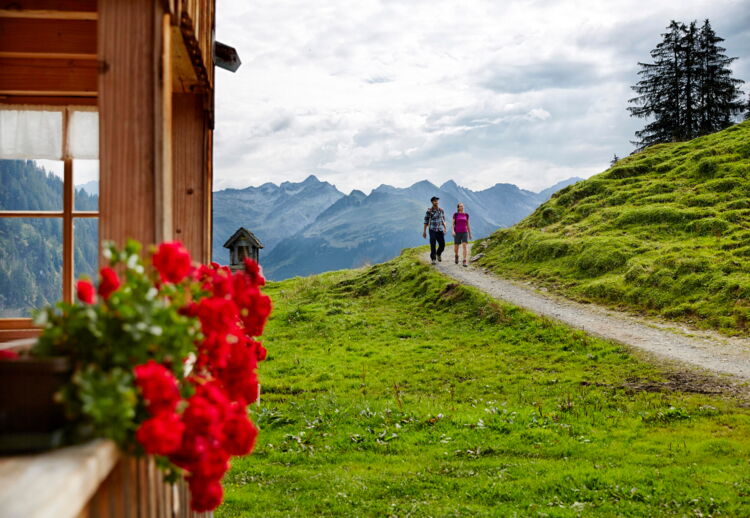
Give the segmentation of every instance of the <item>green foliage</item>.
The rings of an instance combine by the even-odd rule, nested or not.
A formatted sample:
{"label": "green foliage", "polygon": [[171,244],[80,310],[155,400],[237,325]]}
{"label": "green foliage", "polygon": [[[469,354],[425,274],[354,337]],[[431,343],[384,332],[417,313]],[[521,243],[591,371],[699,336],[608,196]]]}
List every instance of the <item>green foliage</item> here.
{"label": "green foliage", "polygon": [[[80,417],[85,416],[86,421],[84,426],[96,430],[97,436],[108,437],[120,444],[126,443],[127,437],[135,431],[135,421],[138,398],[133,386],[133,376],[129,369],[115,368],[108,371],[104,371],[94,364],[89,364],[84,368],[76,372],[73,378],[76,394],[70,396],[80,398]],[[75,410],[75,406],[71,405],[68,409],[69,414]],[[79,417],[77,414],[69,417]]]}
{"label": "green foliage", "polygon": [[141,245],[131,239],[122,250],[106,244],[104,255],[110,266],[121,270],[123,284],[106,299],[99,298],[96,304],[60,302],[35,313],[35,322],[44,328],[31,353],[39,357],[67,356],[76,367],[72,385],[63,391],[62,398],[75,429],[71,432],[74,437],[108,437],[125,446],[131,438],[136,425],[146,417],[145,410],[138,403],[134,389],[132,370],[134,366],[153,360],[169,366],[178,380],[184,379],[184,360],[196,351],[195,343],[201,336],[197,319],[182,314],[179,309],[187,304],[189,296],[199,296],[180,285],[163,283],[158,291],[154,286],[155,272],[146,269],[141,261]]}
{"label": "green foliage", "polygon": [[732,334],[748,335],[749,299],[745,294],[743,281],[728,282],[742,277],[750,266],[750,157],[743,152],[750,140],[750,123],[744,122],[721,132],[684,143],[654,146],[641,153],[622,159],[610,170],[565,189],[538,208],[536,212],[513,228],[499,230],[476,249],[485,254],[479,263],[504,275],[519,275],[553,287],[574,298],[597,301],[680,320]]}
{"label": "green foliage", "polygon": [[[662,35],[662,40],[650,53],[654,63],[640,63],[639,82],[631,88],[639,95],[629,101],[632,105],[628,109],[633,117],[654,119],[641,130],[636,132],[639,151],[651,145],[679,140],[687,140],[721,130],[731,125],[734,117],[746,110],[740,86],[744,81],[732,77],[731,63],[738,58],[726,56],[724,47],[719,46],[724,40],[716,35],[707,18],[699,29],[696,21],[686,24],[672,20]],[[621,178],[619,168],[612,171],[613,178]]]}
{"label": "green foliage", "polygon": [[[261,404],[250,411],[261,430],[255,455],[235,461],[226,480],[226,503],[216,511],[219,518],[246,516],[620,516],[747,515],[750,511],[747,460],[750,449],[750,412],[742,401],[701,394],[721,390],[715,381],[687,373],[661,370],[637,360],[619,345],[596,339],[494,300],[470,287],[459,285],[421,264],[412,251],[392,261],[368,268],[294,279],[267,286],[276,306],[264,336],[271,346],[263,370]],[[711,264],[695,261],[677,266],[700,272]],[[607,274],[596,280],[617,279]]]}

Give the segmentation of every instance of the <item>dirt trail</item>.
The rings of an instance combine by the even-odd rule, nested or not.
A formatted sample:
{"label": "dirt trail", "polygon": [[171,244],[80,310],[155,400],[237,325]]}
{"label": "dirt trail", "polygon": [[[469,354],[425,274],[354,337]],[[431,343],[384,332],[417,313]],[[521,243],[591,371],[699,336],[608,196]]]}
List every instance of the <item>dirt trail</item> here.
{"label": "dirt trail", "polygon": [[[731,375],[750,382],[750,340],[724,337],[716,333],[691,329],[676,323],[666,323],[640,317],[590,304],[579,303],[535,288],[531,285],[516,281],[511,281],[483,271],[473,266],[464,267],[454,264],[453,245],[448,245],[443,255],[443,260],[435,266],[439,271],[461,282],[478,288],[493,297],[527,309],[534,313],[556,320],[599,337],[614,340],[671,361],[705,369],[717,373]],[[428,252],[421,256],[422,260],[430,264]]]}

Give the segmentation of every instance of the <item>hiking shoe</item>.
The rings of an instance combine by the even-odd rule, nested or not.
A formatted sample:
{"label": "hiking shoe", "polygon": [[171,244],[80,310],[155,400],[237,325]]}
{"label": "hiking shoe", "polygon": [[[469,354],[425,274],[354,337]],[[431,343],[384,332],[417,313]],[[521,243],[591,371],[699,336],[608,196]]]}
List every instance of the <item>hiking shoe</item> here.
{"label": "hiking shoe", "polygon": [[437,261],[440,262],[442,261],[441,256],[442,255],[437,255]]}
{"label": "hiking shoe", "polygon": [[455,264],[458,264],[459,262],[459,257],[457,254],[455,257]]}
{"label": "hiking shoe", "polygon": [[463,267],[467,267],[467,263],[464,259],[463,263]]}
{"label": "hiking shoe", "polygon": [[436,260],[435,259],[431,259],[431,264],[434,265],[436,264]]}

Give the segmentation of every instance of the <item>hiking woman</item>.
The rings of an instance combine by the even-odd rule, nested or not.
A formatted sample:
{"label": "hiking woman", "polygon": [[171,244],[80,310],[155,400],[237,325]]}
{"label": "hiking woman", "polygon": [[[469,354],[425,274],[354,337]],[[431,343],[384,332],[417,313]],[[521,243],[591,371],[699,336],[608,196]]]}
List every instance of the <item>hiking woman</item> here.
{"label": "hiking woman", "polygon": [[454,238],[455,264],[458,264],[459,260],[459,245],[463,245],[463,266],[467,267],[467,253],[468,241],[472,239],[469,218],[469,214],[465,212],[463,203],[459,202],[457,206],[457,212],[453,214],[452,223],[452,234]]}

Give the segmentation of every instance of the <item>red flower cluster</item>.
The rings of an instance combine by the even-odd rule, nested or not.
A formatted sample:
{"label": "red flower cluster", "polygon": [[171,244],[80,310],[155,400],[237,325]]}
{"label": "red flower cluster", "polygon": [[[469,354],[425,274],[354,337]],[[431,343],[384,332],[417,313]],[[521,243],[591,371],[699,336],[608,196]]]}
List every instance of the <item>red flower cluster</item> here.
{"label": "red flower cluster", "polygon": [[[254,447],[258,431],[247,415],[247,405],[258,398],[257,364],[266,358],[266,350],[254,337],[260,335],[271,310],[271,300],[259,290],[265,283],[256,263],[246,260],[245,271],[232,272],[229,268],[214,264],[193,270],[189,280],[198,282],[205,296],[183,308],[181,313],[199,319],[203,337],[197,345],[198,353],[190,383],[195,387],[195,393],[181,404],[177,381],[170,370],[152,360],[135,368],[136,383],[141,391],[151,418],[143,422],[136,433],[136,438],[148,453],[167,456],[172,463],[185,470],[191,493],[191,507],[198,512],[213,510],[221,503],[223,496],[221,480],[228,468],[231,455],[247,455]],[[182,246],[168,243],[161,246],[152,259],[162,281],[178,283],[191,273],[189,256]]]}
{"label": "red flower cluster", "polygon": [[97,291],[100,296],[106,300],[115,291],[120,287],[121,282],[116,272],[111,267],[105,267],[100,270],[100,283]]}
{"label": "red flower cluster", "polygon": [[0,360],[13,360],[19,357],[18,353],[12,350],[6,349],[0,349]]}
{"label": "red flower cluster", "polygon": [[169,242],[160,244],[157,252],[153,255],[152,260],[153,265],[159,273],[163,282],[179,283],[192,271],[192,261],[188,251],[180,242]]}
{"label": "red flower cluster", "polygon": [[93,284],[89,281],[85,280],[79,280],[76,286],[77,296],[80,301],[86,304],[93,304],[96,298],[95,291]]}

